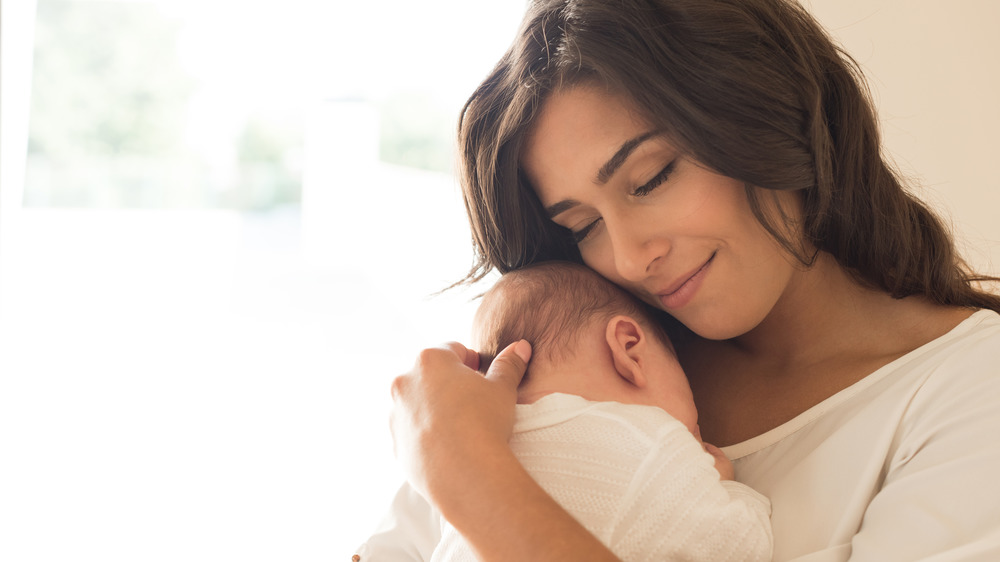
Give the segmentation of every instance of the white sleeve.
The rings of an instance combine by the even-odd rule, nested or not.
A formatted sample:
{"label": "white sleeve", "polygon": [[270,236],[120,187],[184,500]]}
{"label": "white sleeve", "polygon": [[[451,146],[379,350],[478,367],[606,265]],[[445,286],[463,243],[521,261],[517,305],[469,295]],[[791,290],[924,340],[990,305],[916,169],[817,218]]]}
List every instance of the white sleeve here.
{"label": "white sleeve", "polygon": [[773,540],[770,524],[770,502],[763,495],[744,485],[733,481],[721,481],[712,456],[685,430],[680,430],[687,435],[674,435],[658,441],[661,445],[641,467],[622,505],[622,511],[611,538],[611,547],[622,559],[632,561],[691,560],[770,562],[773,550]]}
{"label": "white sleeve", "polygon": [[850,561],[854,562],[919,560],[960,561],[1000,560],[1000,368],[994,352],[984,361],[971,354],[946,367],[949,372],[930,378],[913,399],[898,431],[893,453],[886,463],[884,485],[873,496],[866,510],[859,530],[852,540]]}
{"label": "white sleeve", "polygon": [[356,555],[359,562],[428,562],[441,536],[441,517],[431,505],[407,483],[403,483],[391,504],[388,512],[373,535],[357,549]]}

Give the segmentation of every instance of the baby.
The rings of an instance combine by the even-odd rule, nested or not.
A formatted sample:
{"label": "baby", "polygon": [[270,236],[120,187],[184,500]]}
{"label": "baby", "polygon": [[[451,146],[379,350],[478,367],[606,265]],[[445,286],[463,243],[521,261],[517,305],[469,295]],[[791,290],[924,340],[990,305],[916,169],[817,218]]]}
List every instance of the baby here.
{"label": "baby", "polygon": [[[485,296],[474,321],[474,337],[484,372],[493,356],[510,343],[526,338],[533,345],[533,355],[519,389],[511,448],[529,473],[563,507],[622,560],[766,561],[771,559],[770,502],[756,491],[734,481],[732,465],[718,449],[702,443],[697,427],[697,414],[689,384],[667,337],[642,303],[584,266],[553,261],[505,274]],[[442,539],[435,550],[431,561],[475,561],[475,555],[457,532],[444,521]]]}

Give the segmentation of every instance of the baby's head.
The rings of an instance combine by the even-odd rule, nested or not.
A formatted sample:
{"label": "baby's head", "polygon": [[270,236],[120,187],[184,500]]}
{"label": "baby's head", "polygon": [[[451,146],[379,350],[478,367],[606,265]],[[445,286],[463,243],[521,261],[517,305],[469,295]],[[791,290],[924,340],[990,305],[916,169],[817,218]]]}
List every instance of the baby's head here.
{"label": "baby's head", "polygon": [[484,296],[474,322],[474,344],[481,354],[483,371],[497,353],[511,343],[526,338],[532,345],[532,358],[518,392],[518,402],[530,403],[547,394],[558,392],[580,395],[590,400],[654,405],[662,408],[693,430],[697,419],[690,387],[667,336],[646,305],[585,266],[564,262],[545,262],[507,273]]}

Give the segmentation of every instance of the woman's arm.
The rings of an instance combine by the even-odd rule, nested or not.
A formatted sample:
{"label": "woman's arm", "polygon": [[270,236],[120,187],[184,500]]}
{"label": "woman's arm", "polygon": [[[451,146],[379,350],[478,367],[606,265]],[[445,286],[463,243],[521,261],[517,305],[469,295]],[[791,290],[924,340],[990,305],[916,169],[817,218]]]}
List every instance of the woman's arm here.
{"label": "woman's arm", "polygon": [[426,496],[464,537],[483,561],[534,560],[559,561],[613,561],[618,559],[552,499],[525,471],[509,448],[508,441],[512,430],[517,386],[530,358],[530,345],[522,341],[511,345],[498,355],[485,376],[478,373],[478,354],[457,343],[450,343],[445,348],[424,350],[410,372],[397,378],[393,384],[394,405],[391,420],[396,455],[411,483]]}

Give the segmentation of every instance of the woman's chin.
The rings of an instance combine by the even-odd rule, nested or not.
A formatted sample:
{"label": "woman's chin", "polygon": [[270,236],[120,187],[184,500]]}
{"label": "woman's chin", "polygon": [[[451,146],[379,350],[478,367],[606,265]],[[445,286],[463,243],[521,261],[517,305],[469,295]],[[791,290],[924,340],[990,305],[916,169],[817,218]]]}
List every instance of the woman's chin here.
{"label": "woman's chin", "polygon": [[722,341],[739,337],[753,330],[761,322],[750,319],[745,320],[735,314],[721,314],[712,316],[706,315],[686,315],[680,314],[675,317],[690,330],[700,337],[709,340]]}

